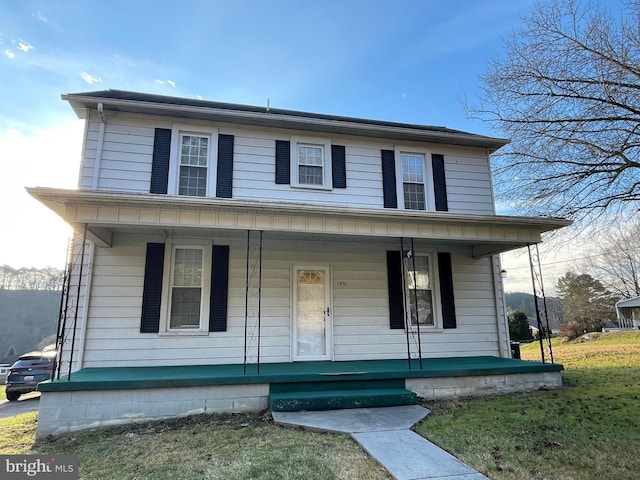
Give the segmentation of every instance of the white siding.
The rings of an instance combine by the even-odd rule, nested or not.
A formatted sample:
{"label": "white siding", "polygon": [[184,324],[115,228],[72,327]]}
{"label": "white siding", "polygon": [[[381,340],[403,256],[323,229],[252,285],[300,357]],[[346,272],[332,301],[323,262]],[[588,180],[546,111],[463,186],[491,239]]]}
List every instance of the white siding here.
{"label": "white siding", "polygon": [[[398,248],[395,243],[283,241],[265,234],[263,249],[261,362],[290,362],[291,324],[291,265],[298,263],[331,265],[333,290],[334,360],[406,358],[406,337],[404,331],[389,329],[386,262],[386,250]],[[115,235],[113,248],[96,248],[83,367],[243,363],[246,258],[244,238],[214,239],[216,243],[231,245],[228,325],[227,332],[212,332],[205,336],[166,336],[139,333],[146,242],[162,241],[161,237]],[[473,260],[466,249],[453,251],[454,288],[458,328],[449,330],[421,331],[423,357],[498,355],[496,308],[490,259]],[[255,333],[255,319],[250,319],[249,332]],[[412,340],[412,351],[417,352],[417,344]],[[249,353],[255,355],[254,341]]]}
{"label": "white siding", "polygon": [[[301,188],[275,184],[275,139],[288,140],[294,135],[310,133],[272,129],[263,129],[225,124],[209,124],[193,121],[195,129],[198,125],[218,128],[220,133],[235,135],[233,185],[233,198],[271,200],[311,204],[321,204],[383,209],[383,199],[380,149],[392,149],[396,146],[386,141],[338,135],[330,137],[331,143],[345,146],[346,160],[347,188],[326,190]],[[154,134],[155,128],[172,128],[173,122],[169,118],[117,113],[107,115],[100,167],[98,190],[149,193]],[[485,149],[419,144],[413,143],[409,145],[397,145],[401,148],[419,147],[444,155],[445,161],[449,211],[455,213],[487,215],[494,213],[489,161]],[[98,148],[99,119],[93,111],[88,121],[80,180],[81,188],[91,189]],[[176,119],[181,125],[186,123],[181,119]]]}

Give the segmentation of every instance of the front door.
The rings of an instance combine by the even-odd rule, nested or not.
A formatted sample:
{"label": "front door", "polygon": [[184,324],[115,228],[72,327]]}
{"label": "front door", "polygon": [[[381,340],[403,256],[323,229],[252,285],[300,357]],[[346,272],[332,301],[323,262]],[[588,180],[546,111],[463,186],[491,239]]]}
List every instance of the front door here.
{"label": "front door", "polygon": [[292,324],[293,354],[293,360],[327,360],[331,359],[332,350],[331,293],[330,267],[326,266],[293,266],[293,320]]}

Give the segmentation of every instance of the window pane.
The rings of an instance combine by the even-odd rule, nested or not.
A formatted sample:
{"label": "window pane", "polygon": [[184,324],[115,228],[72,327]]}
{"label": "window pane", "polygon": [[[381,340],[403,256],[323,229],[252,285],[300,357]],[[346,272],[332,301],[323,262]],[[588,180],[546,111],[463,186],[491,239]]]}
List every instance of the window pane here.
{"label": "window pane", "polygon": [[423,157],[418,155],[413,155],[401,154],[402,162],[403,182],[424,183],[423,161]]}
{"label": "window pane", "polygon": [[307,185],[323,185],[322,167],[301,166],[299,168],[299,183]]}
{"label": "window pane", "polygon": [[188,287],[201,286],[202,278],[202,267],[203,249],[185,249],[177,248],[175,252],[174,277],[173,282],[173,286]]}
{"label": "window pane", "polygon": [[178,195],[195,196],[206,196],[206,181],[207,169],[202,167],[182,166],[180,167],[179,188]]}
{"label": "window pane", "polygon": [[201,288],[185,288],[175,287],[172,292],[171,314],[170,323],[170,328],[199,328],[200,322]]}
{"label": "window pane", "polygon": [[308,165],[323,166],[323,148],[318,146],[299,145],[298,150],[298,158],[299,164],[304,165]]}
{"label": "window pane", "polygon": [[417,325],[415,304],[416,296],[418,301],[419,323],[421,325],[433,325],[432,302],[432,292],[429,290],[422,290],[418,289],[414,295],[414,290],[410,290],[409,306],[411,322],[411,325]]}
{"label": "window pane", "polygon": [[425,201],[424,184],[414,183],[403,183],[404,197],[404,201],[405,209],[425,210]]}
{"label": "window pane", "polygon": [[181,154],[180,165],[186,165],[207,167],[208,149],[208,143],[209,139],[205,137],[189,135],[183,135],[181,142]]}

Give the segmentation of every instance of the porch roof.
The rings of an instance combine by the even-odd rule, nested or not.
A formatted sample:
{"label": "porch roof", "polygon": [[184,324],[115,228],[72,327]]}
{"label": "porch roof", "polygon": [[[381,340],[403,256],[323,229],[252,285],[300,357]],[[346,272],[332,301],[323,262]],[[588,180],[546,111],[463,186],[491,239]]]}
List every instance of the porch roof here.
{"label": "porch roof", "polygon": [[570,225],[570,221],[558,218],[452,214],[447,212],[404,211],[384,209],[361,209],[344,206],[331,206],[316,204],[303,205],[284,202],[186,197],[150,194],[55,189],[37,187],[27,189],[30,194],[48,207],[80,232],[86,224],[89,239],[100,246],[109,247],[114,232],[151,229],[159,229],[173,233],[200,230],[256,230],[294,234],[333,235],[388,238],[404,237],[469,246],[474,257],[493,255],[540,242],[542,233]]}
{"label": "porch roof", "polygon": [[185,387],[220,385],[292,383],[299,382],[324,382],[391,379],[456,377],[555,372],[563,370],[563,365],[488,356],[476,357],[422,358],[423,369],[417,360],[413,358],[410,369],[408,359],[329,362],[262,363],[258,374],[256,364],[248,364],[244,373],[244,364],[179,366],[85,368],[71,374],[71,379],[63,378],[39,384],[38,389],[44,392],[150,388]]}

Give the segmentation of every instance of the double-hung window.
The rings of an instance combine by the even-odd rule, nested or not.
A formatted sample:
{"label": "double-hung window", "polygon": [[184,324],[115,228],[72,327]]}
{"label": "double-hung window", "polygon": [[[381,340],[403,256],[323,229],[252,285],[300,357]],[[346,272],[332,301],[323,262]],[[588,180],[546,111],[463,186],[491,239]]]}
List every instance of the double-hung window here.
{"label": "double-hung window", "polygon": [[197,127],[184,125],[176,125],[172,130],[171,140],[172,138],[169,178],[169,186],[168,193],[173,194],[196,197],[215,196],[216,183],[215,179],[218,136],[216,129],[205,129]]}
{"label": "double-hung window", "polygon": [[401,153],[402,181],[404,204],[405,209],[418,210],[426,210],[425,183],[425,156],[420,154],[406,153]]}
{"label": "double-hung window", "polygon": [[331,167],[331,145],[330,140],[326,139],[293,137],[291,145],[292,151],[291,159],[292,185],[297,187],[301,187],[321,189],[330,189],[332,176]]}
{"label": "double-hung window", "polygon": [[298,144],[298,182],[300,185],[317,186],[322,186],[324,182],[324,176],[323,172],[324,166],[324,147],[321,145],[316,145]]}
{"label": "double-hung window", "polygon": [[404,259],[405,291],[406,295],[405,302],[408,319],[408,323],[413,327],[418,325],[423,326],[434,326],[433,279],[431,256],[421,254]]}
{"label": "double-hung window", "polygon": [[180,155],[179,178],[178,194],[190,196],[206,196],[207,188],[207,172],[209,165],[210,137],[193,134],[180,134]]}
{"label": "double-hung window", "polygon": [[166,305],[166,332],[194,332],[207,331],[209,318],[210,277],[211,267],[211,247],[207,245],[190,244],[186,245],[169,242],[171,254],[165,258],[165,271],[171,272],[165,277]]}

